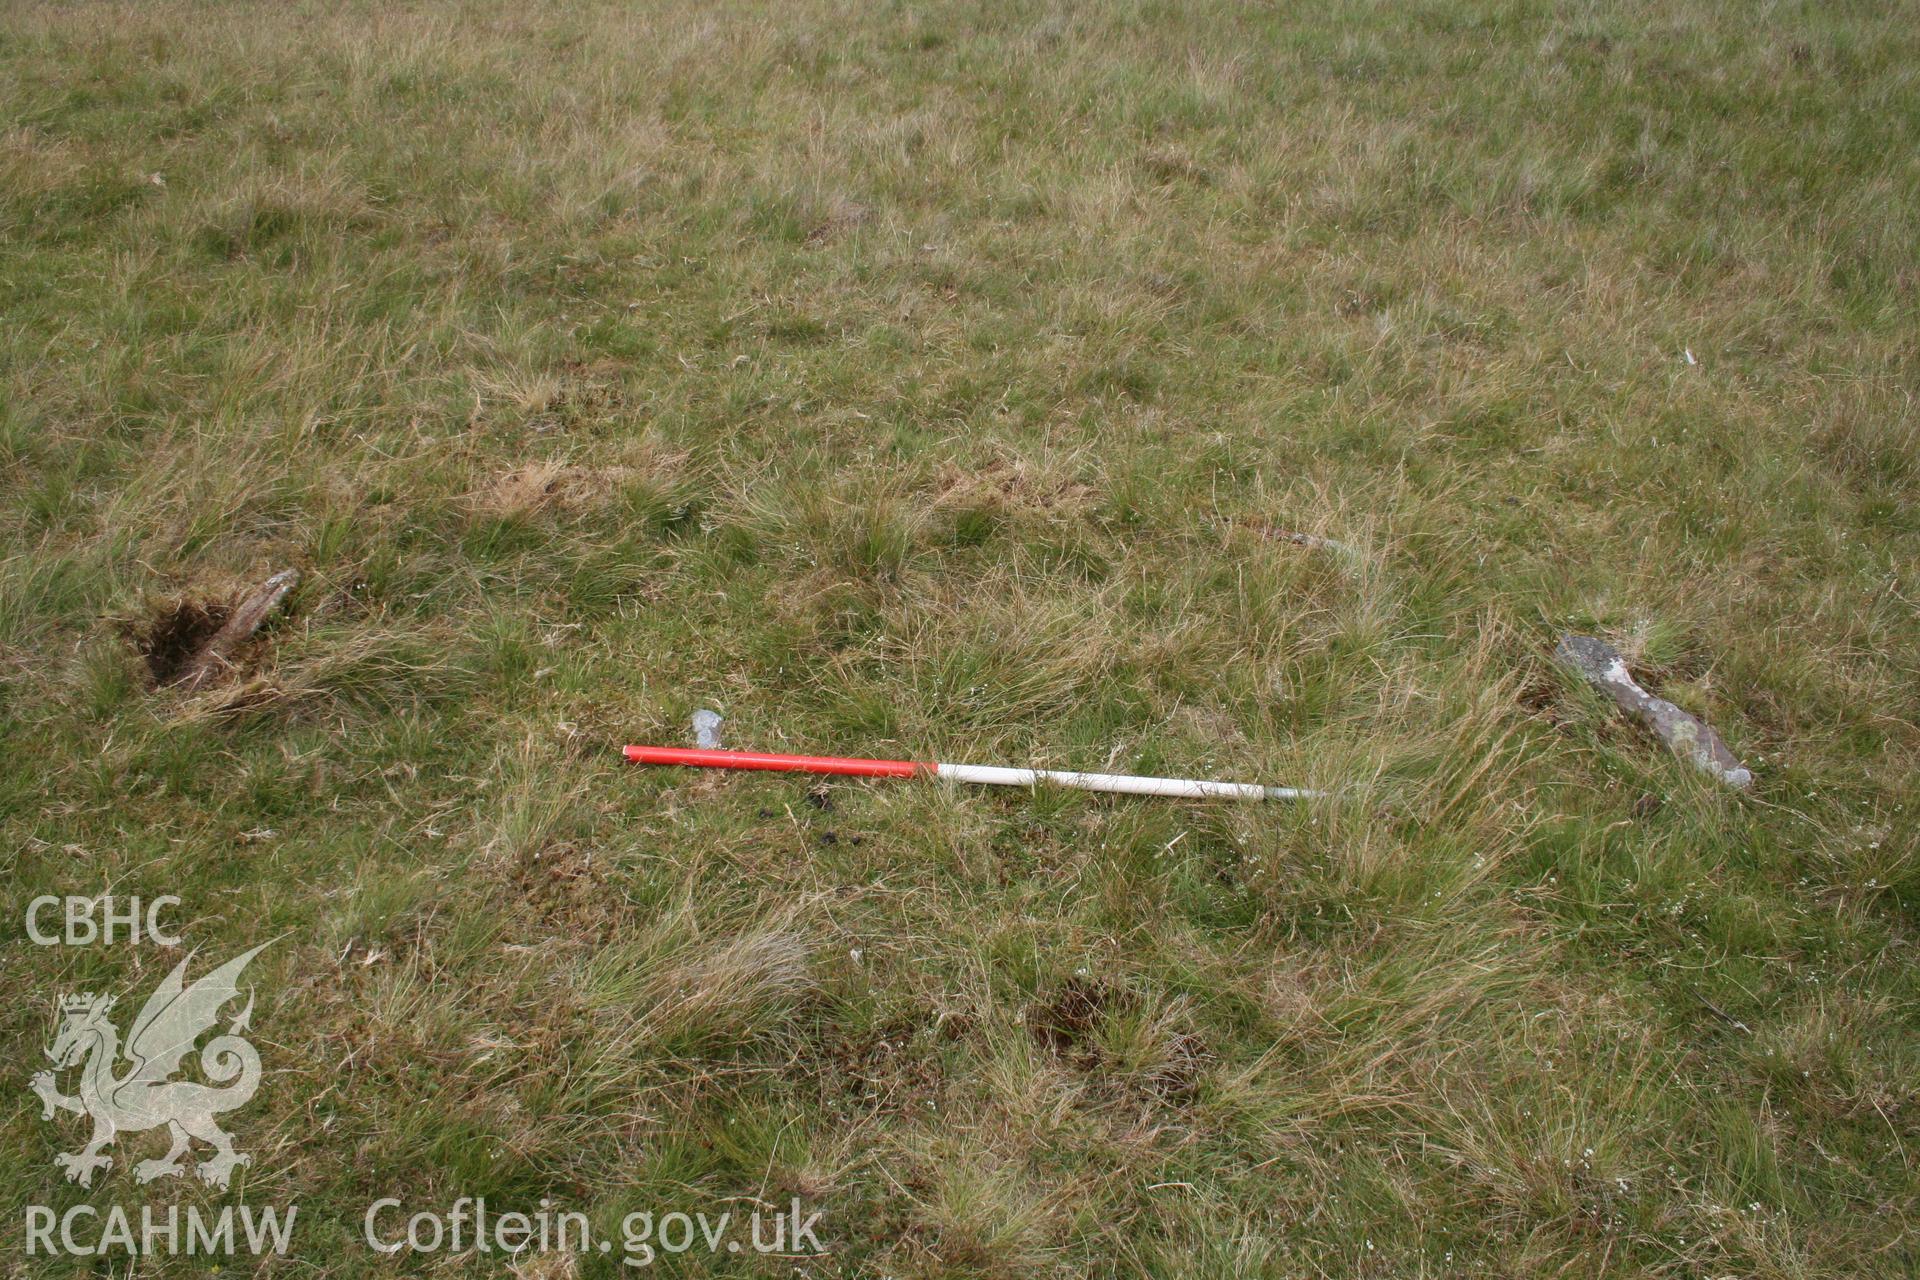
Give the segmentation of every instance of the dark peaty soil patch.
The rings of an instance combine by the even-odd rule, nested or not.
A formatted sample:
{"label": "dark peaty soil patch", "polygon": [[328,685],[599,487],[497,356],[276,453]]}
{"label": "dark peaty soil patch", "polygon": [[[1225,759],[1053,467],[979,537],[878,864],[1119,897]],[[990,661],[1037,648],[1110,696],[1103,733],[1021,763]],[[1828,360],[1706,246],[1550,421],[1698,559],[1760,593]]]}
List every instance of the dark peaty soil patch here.
{"label": "dark peaty soil patch", "polygon": [[225,623],[231,613],[231,606],[221,602],[183,600],[164,607],[144,622],[131,624],[128,629],[131,642],[146,664],[152,683],[156,687],[167,685],[180,676],[186,666],[206,645]]}
{"label": "dark peaty soil patch", "polygon": [[[1138,998],[1125,989],[1076,975],[1065,982],[1050,998],[1029,1007],[1024,1018],[1032,1039],[1078,1071],[1101,1074],[1111,1066],[1099,1042],[1106,1021],[1138,1010]],[[1159,1101],[1179,1105],[1196,1098],[1201,1079],[1214,1057],[1200,1035],[1179,1031],[1165,1040],[1161,1062],[1121,1088],[1134,1088]]]}
{"label": "dark peaty soil patch", "polygon": [[1049,999],[1029,1007],[1026,1020],[1029,1032],[1037,1042],[1083,1069],[1090,1069],[1098,1064],[1101,1056],[1097,1039],[1104,1020],[1125,1005],[1126,996],[1103,983],[1076,976],[1071,978]]}

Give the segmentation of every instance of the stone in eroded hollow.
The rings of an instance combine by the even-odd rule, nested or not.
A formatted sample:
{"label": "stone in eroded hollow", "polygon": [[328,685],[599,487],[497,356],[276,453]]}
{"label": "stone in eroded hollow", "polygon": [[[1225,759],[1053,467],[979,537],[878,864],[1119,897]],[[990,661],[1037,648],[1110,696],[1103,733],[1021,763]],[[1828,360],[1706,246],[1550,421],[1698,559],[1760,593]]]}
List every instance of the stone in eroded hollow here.
{"label": "stone in eroded hollow", "polygon": [[252,636],[300,580],[299,570],[289,568],[272,575],[234,609],[220,628],[183,666],[172,683],[187,691],[195,691],[214,680],[231,668],[231,657],[235,649]]}
{"label": "stone in eroded hollow", "polygon": [[1750,786],[1753,777],[1710,726],[1670,702],[1650,694],[1633,680],[1620,653],[1596,637],[1569,634],[1562,637],[1555,651],[1556,658],[1613,699],[1622,711],[1644,724],[1686,760],[1737,790]]}

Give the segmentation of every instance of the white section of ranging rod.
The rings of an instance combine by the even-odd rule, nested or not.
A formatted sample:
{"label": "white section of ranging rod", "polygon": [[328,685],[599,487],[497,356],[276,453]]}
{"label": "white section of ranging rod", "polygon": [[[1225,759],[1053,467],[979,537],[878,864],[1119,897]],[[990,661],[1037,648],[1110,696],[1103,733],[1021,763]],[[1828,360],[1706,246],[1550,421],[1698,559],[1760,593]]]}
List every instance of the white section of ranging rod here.
{"label": "white section of ranging rod", "polygon": [[937,776],[957,781],[988,785],[1030,787],[1042,782],[1070,788],[1100,792],[1190,798],[1220,797],[1259,800],[1288,800],[1316,798],[1324,793],[1308,789],[1276,787],[1247,783],[973,765],[939,762],[934,765]]}

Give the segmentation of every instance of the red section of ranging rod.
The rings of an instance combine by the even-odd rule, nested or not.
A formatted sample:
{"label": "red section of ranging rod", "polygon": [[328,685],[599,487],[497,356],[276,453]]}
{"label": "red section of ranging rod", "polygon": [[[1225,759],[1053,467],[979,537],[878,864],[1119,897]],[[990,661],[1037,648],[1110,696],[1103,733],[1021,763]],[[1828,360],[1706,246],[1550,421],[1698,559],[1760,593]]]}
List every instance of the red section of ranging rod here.
{"label": "red section of ranging rod", "polygon": [[936,773],[935,764],[906,761],[779,754],[713,749],[690,749],[654,746],[629,745],[624,748],[625,758],[632,763],[800,772],[856,776],[905,778]]}

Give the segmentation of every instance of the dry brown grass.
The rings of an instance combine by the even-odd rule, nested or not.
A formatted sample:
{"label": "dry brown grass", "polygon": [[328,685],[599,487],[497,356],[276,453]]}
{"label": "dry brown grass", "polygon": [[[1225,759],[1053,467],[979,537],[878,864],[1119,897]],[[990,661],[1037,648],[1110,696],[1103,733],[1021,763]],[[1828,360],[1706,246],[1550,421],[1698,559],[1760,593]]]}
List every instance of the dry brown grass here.
{"label": "dry brown grass", "polygon": [[[265,941],[254,1029],[271,1074],[246,1119],[247,1199],[302,1204],[298,1265],[317,1272],[484,1271],[502,1258],[375,1256],[353,1241],[368,1200],[562,1202],[614,1227],[625,1213],[803,1200],[824,1212],[833,1272],[903,1275],[1907,1275],[1914,1264],[1916,767],[1914,296],[1914,25],[1905,9],[1267,7],[978,3],[894,14],[835,5],[188,5],[15,6],[0,29],[0,609],[0,823],[19,893],[178,893],[204,955]],[[1332,791],[1301,807],[1205,806],[621,769],[621,741],[680,741],[695,707],[719,708],[731,746],[1247,777]],[[1605,635],[1655,689],[1712,721],[1757,769],[1752,797],[1718,793],[1550,666],[1561,630]],[[244,587],[289,564],[303,585],[227,678],[193,695],[152,686],[161,614],[200,630]],[[39,1061],[46,996],[77,984],[138,995],[165,967],[154,949],[24,949],[6,981],[9,1062]],[[79,1202],[50,1160],[74,1138],[17,1095],[6,1205]],[[619,1256],[515,1258],[524,1275],[610,1274]],[[127,1151],[104,1195],[139,1204]]]}

